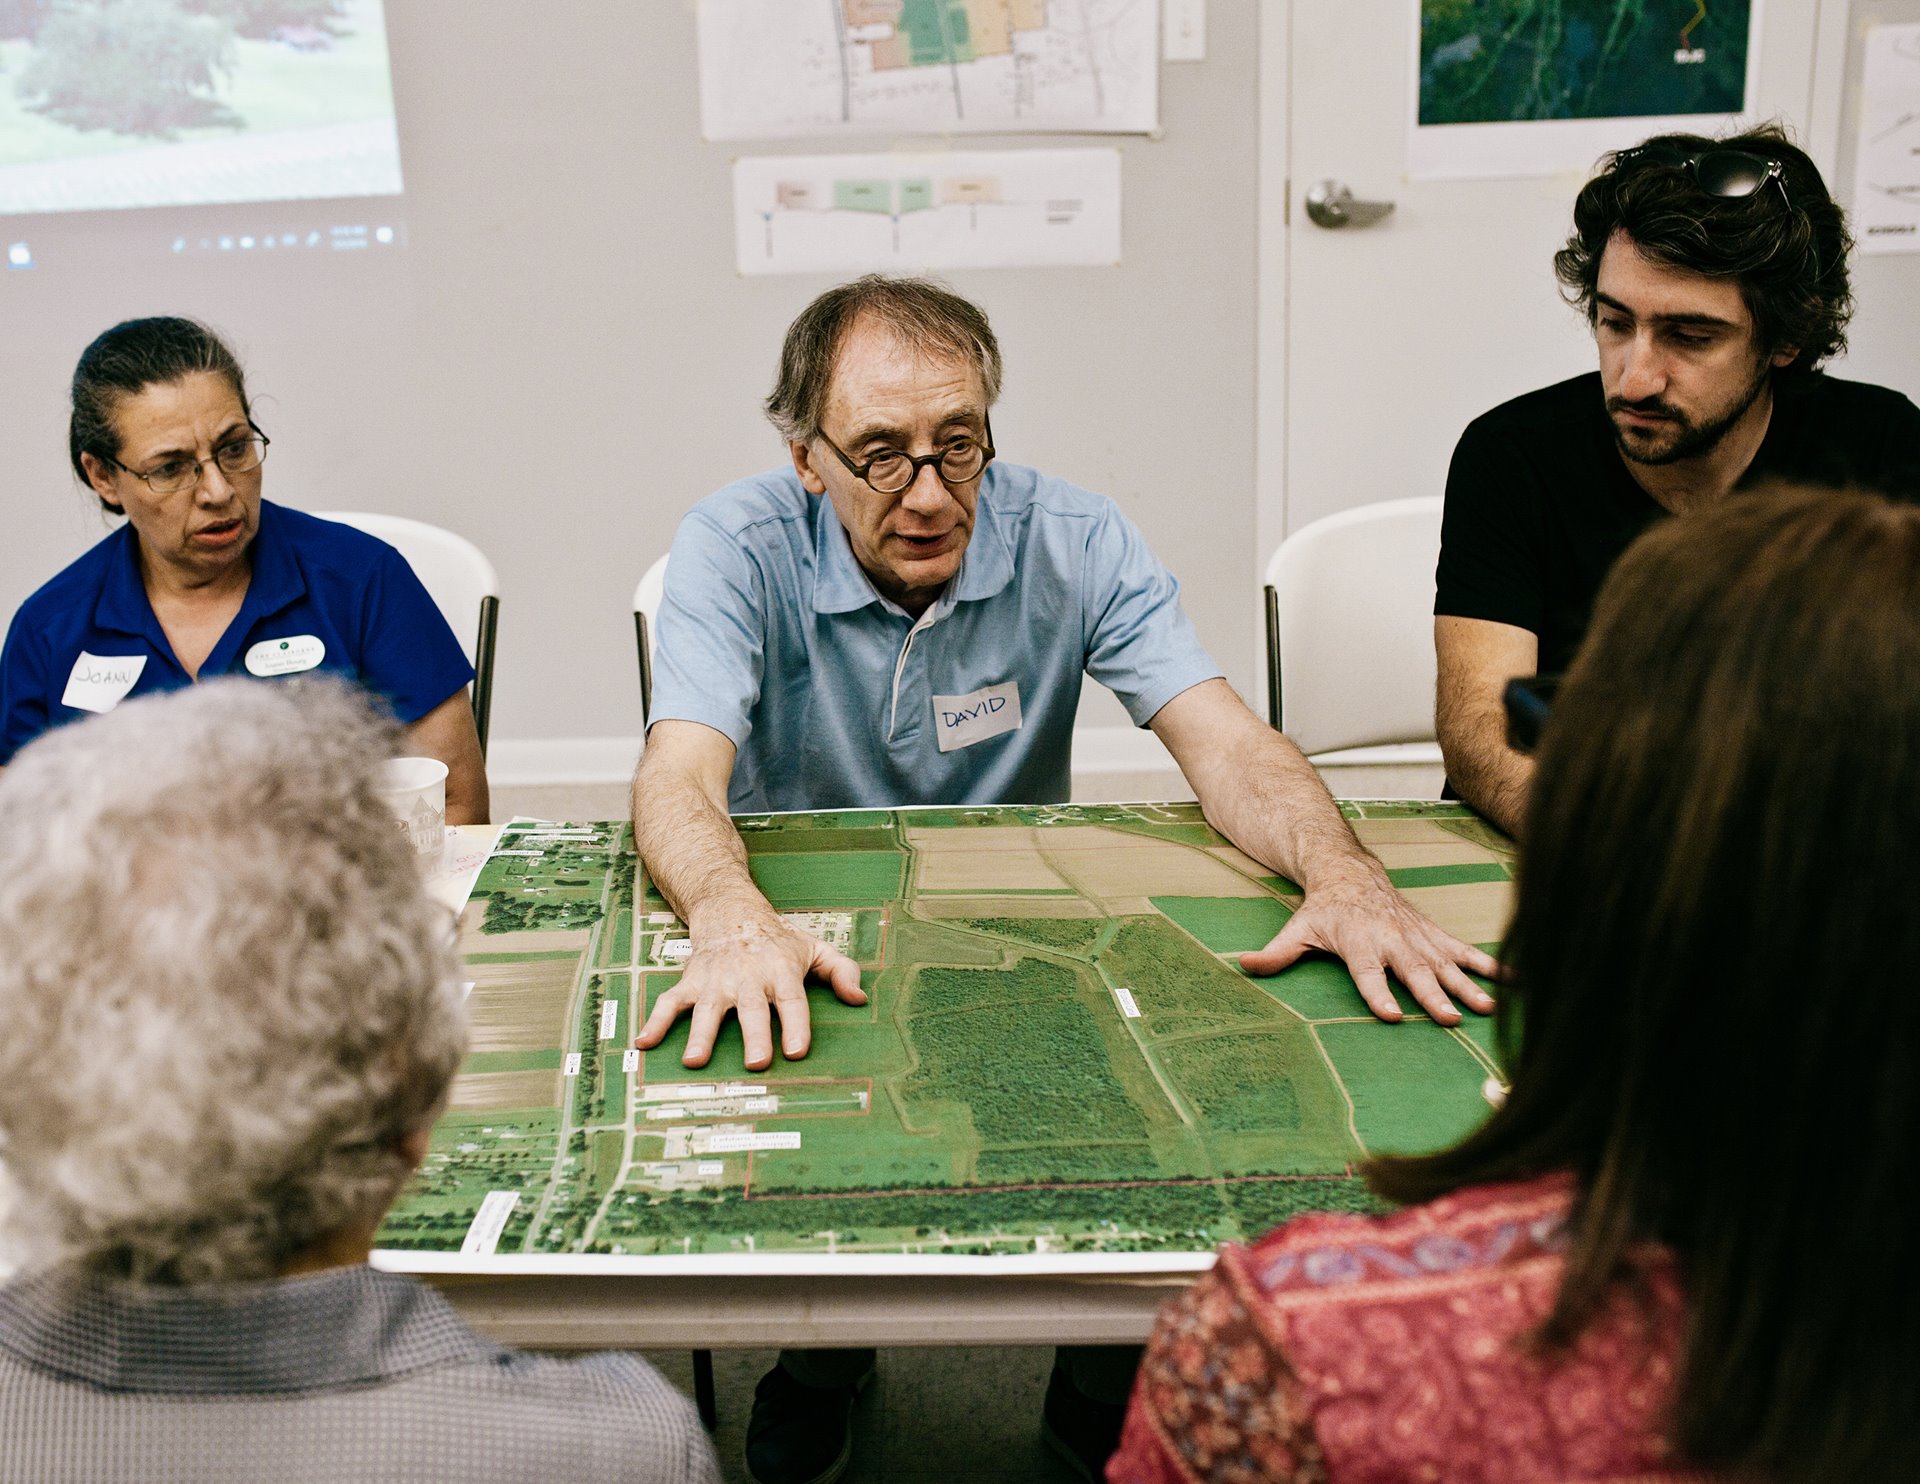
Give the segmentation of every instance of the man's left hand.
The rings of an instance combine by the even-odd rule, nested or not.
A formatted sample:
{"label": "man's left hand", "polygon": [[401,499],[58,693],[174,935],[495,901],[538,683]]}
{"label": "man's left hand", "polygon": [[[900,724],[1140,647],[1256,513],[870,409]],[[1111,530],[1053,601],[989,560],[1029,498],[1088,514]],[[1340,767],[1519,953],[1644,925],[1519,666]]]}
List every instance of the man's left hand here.
{"label": "man's left hand", "polygon": [[1403,983],[1434,1023],[1451,1026],[1462,1020],[1454,1000],[1483,1015],[1492,1011],[1495,1001],[1468,977],[1468,971],[1490,978],[1498,973],[1498,964],[1488,953],[1454,938],[1425,918],[1385,881],[1365,880],[1326,884],[1310,892],[1284,929],[1264,949],[1240,956],[1241,967],[1252,976],[1276,974],[1312,950],[1322,950],[1341,957],[1370,1010],[1382,1021],[1397,1022],[1404,1017],[1388,985],[1388,972]]}

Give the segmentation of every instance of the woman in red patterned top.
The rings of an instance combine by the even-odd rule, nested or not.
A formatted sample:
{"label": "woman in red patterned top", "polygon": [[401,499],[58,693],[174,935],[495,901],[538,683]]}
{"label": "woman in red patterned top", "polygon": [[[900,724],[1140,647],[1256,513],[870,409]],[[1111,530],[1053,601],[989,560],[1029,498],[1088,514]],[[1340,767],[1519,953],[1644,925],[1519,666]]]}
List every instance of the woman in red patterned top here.
{"label": "woman in red patterned top", "polygon": [[1861,494],[1775,490],[1661,524],[1617,565],[1546,729],[1533,788],[1500,1026],[1513,1089],[1484,1128],[1447,1153],[1373,1163],[1373,1186],[1407,1207],[1389,1216],[1316,1215],[1290,1222],[1250,1249],[1225,1248],[1214,1271],[1162,1314],[1137,1383],[1111,1482],[1385,1481],[1920,1481],[1920,1306],[1909,1205],[1920,1104],[1920,998],[1911,982],[1920,943],[1920,509]]}

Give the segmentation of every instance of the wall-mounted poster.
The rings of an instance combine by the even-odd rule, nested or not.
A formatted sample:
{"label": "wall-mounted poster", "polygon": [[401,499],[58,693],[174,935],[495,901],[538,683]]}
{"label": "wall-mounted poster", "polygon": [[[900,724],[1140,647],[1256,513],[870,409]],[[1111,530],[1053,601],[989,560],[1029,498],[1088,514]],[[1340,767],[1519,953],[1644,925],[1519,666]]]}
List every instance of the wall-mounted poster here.
{"label": "wall-mounted poster", "polygon": [[1876,25],[1867,31],[1857,133],[1854,192],[1850,208],[1859,250],[1865,253],[1920,252],[1920,24]]}
{"label": "wall-mounted poster", "polygon": [[1514,176],[1588,168],[1600,154],[1665,130],[1712,133],[1748,120],[1756,92],[1762,0],[1412,0],[1419,40],[1413,63],[1409,172],[1416,177]]}

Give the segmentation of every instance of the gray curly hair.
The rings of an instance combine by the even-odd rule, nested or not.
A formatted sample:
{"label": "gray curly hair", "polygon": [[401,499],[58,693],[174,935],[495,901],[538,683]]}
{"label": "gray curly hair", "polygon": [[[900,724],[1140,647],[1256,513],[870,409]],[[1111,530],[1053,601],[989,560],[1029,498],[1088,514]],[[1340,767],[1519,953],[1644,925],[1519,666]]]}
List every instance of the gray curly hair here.
{"label": "gray curly hair", "polygon": [[398,1141],[432,1119],[464,1051],[466,1032],[445,910],[425,894],[412,854],[377,792],[379,764],[394,753],[398,734],[356,691],[330,680],[275,684],[230,679],[135,702],[36,740],[0,776],[0,1094],[0,1243],[24,1271],[69,1264],[96,1275],[179,1284],[265,1279],[319,1239],[381,1215],[411,1171]]}

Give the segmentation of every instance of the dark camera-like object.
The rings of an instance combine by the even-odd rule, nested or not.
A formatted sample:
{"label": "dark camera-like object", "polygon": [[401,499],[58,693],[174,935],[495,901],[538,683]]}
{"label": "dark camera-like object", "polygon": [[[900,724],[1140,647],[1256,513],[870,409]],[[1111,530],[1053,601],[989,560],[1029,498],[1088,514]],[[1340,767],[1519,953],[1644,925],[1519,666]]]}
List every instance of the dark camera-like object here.
{"label": "dark camera-like object", "polygon": [[1562,678],[1558,673],[1511,679],[1506,685],[1503,696],[1507,720],[1507,741],[1512,748],[1524,754],[1532,754],[1536,749]]}

